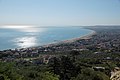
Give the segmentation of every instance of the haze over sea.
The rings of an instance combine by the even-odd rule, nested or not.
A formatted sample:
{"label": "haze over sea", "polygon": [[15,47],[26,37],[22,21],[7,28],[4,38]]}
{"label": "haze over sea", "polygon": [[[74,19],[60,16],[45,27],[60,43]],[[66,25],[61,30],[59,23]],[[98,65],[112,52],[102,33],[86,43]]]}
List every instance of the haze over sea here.
{"label": "haze over sea", "polygon": [[16,28],[18,27],[9,27],[1,26],[0,29],[0,50],[10,49],[19,48],[24,48],[38,46],[46,45],[46,44],[58,42],[65,40],[68,40],[74,38],[81,37],[88,34],[92,32],[92,30],[81,28],[83,27],[69,27],[71,26],[67,27],[29,27],[25,26],[18,28],[20,27]]}

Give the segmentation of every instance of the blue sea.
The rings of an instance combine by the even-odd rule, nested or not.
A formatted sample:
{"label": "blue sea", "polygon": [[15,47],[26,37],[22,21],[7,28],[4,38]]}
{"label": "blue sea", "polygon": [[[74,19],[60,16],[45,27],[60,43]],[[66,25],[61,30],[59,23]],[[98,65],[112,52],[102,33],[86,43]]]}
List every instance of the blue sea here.
{"label": "blue sea", "polygon": [[0,50],[9,49],[20,48],[24,48],[38,46],[46,45],[46,44],[59,42],[65,40],[67,40],[83,36],[84,35],[86,35],[92,32],[92,30],[81,28],[83,27],[38,27],[22,28],[6,28],[2,27],[1,29],[0,27]]}

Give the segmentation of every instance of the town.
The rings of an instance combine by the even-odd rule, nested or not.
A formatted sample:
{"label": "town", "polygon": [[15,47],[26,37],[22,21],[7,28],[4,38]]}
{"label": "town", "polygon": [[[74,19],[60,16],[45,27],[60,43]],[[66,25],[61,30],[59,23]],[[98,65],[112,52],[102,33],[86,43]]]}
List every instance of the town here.
{"label": "town", "polygon": [[[17,49],[11,49],[0,51],[0,62],[14,62],[18,64],[22,64],[29,63],[33,65],[49,65],[52,63],[54,64],[54,68],[55,70],[55,65],[54,60],[58,61],[58,65],[60,60],[61,62],[64,55],[65,58],[70,58],[70,61],[78,62],[80,66],[79,68],[82,69],[83,67],[88,69],[89,68],[93,69],[94,71],[98,71],[103,73],[105,75],[105,79],[90,79],[93,80],[107,80],[111,79],[112,80],[116,80],[115,73],[119,71],[120,69],[120,29],[118,26],[114,27],[110,27],[106,26],[102,27],[97,27],[93,26],[95,27],[84,27],[95,31],[95,33],[91,35],[84,38],[75,39],[74,41],[63,41],[53,44],[52,44],[41,46],[27,48]],[[71,78],[72,77],[78,77],[71,74],[72,76],[69,76],[65,75],[66,73],[62,73],[64,74],[65,76],[61,75],[61,73],[53,71],[54,74],[59,75],[59,79],[62,80],[71,80]],[[76,79],[72,79],[73,80],[78,80]],[[68,61],[69,62],[67,59],[66,62]],[[119,76],[117,77],[118,79],[119,77]],[[78,73],[80,73],[79,71]],[[57,67],[58,69],[58,66]]]}

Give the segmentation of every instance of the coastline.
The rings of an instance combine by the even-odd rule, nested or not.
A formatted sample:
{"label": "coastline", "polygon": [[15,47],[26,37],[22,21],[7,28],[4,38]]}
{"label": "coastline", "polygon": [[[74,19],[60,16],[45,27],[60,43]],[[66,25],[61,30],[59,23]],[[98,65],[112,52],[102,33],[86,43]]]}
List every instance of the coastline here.
{"label": "coastline", "polygon": [[91,31],[91,33],[89,33],[80,37],[75,38],[63,41],[65,43],[69,42],[67,43],[70,43],[78,40],[85,39],[89,39],[93,37],[91,36],[96,34],[96,32],[95,31]]}
{"label": "coastline", "polygon": [[70,43],[74,42],[78,40],[84,39],[88,39],[93,38],[91,37],[97,33],[97,32],[93,30],[91,32],[87,34],[80,37],[78,37],[70,39],[64,40],[57,42],[50,43],[45,45],[42,45],[42,47],[48,47],[55,46],[61,44]]}

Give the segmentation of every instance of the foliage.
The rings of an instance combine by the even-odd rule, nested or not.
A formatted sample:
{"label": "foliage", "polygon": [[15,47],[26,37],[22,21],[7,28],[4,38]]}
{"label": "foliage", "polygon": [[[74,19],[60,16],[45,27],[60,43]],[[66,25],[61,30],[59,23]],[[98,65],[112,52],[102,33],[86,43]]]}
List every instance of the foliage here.
{"label": "foliage", "polygon": [[35,66],[31,65],[32,66],[27,66],[27,67],[23,65],[19,66],[21,65],[17,66],[16,63],[12,63],[0,62],[0,80],[59,80],[58,77],[60,77],[56,75],[47,71],[48,70],[38,70],[37,72],[37,68],[39,67]]}

